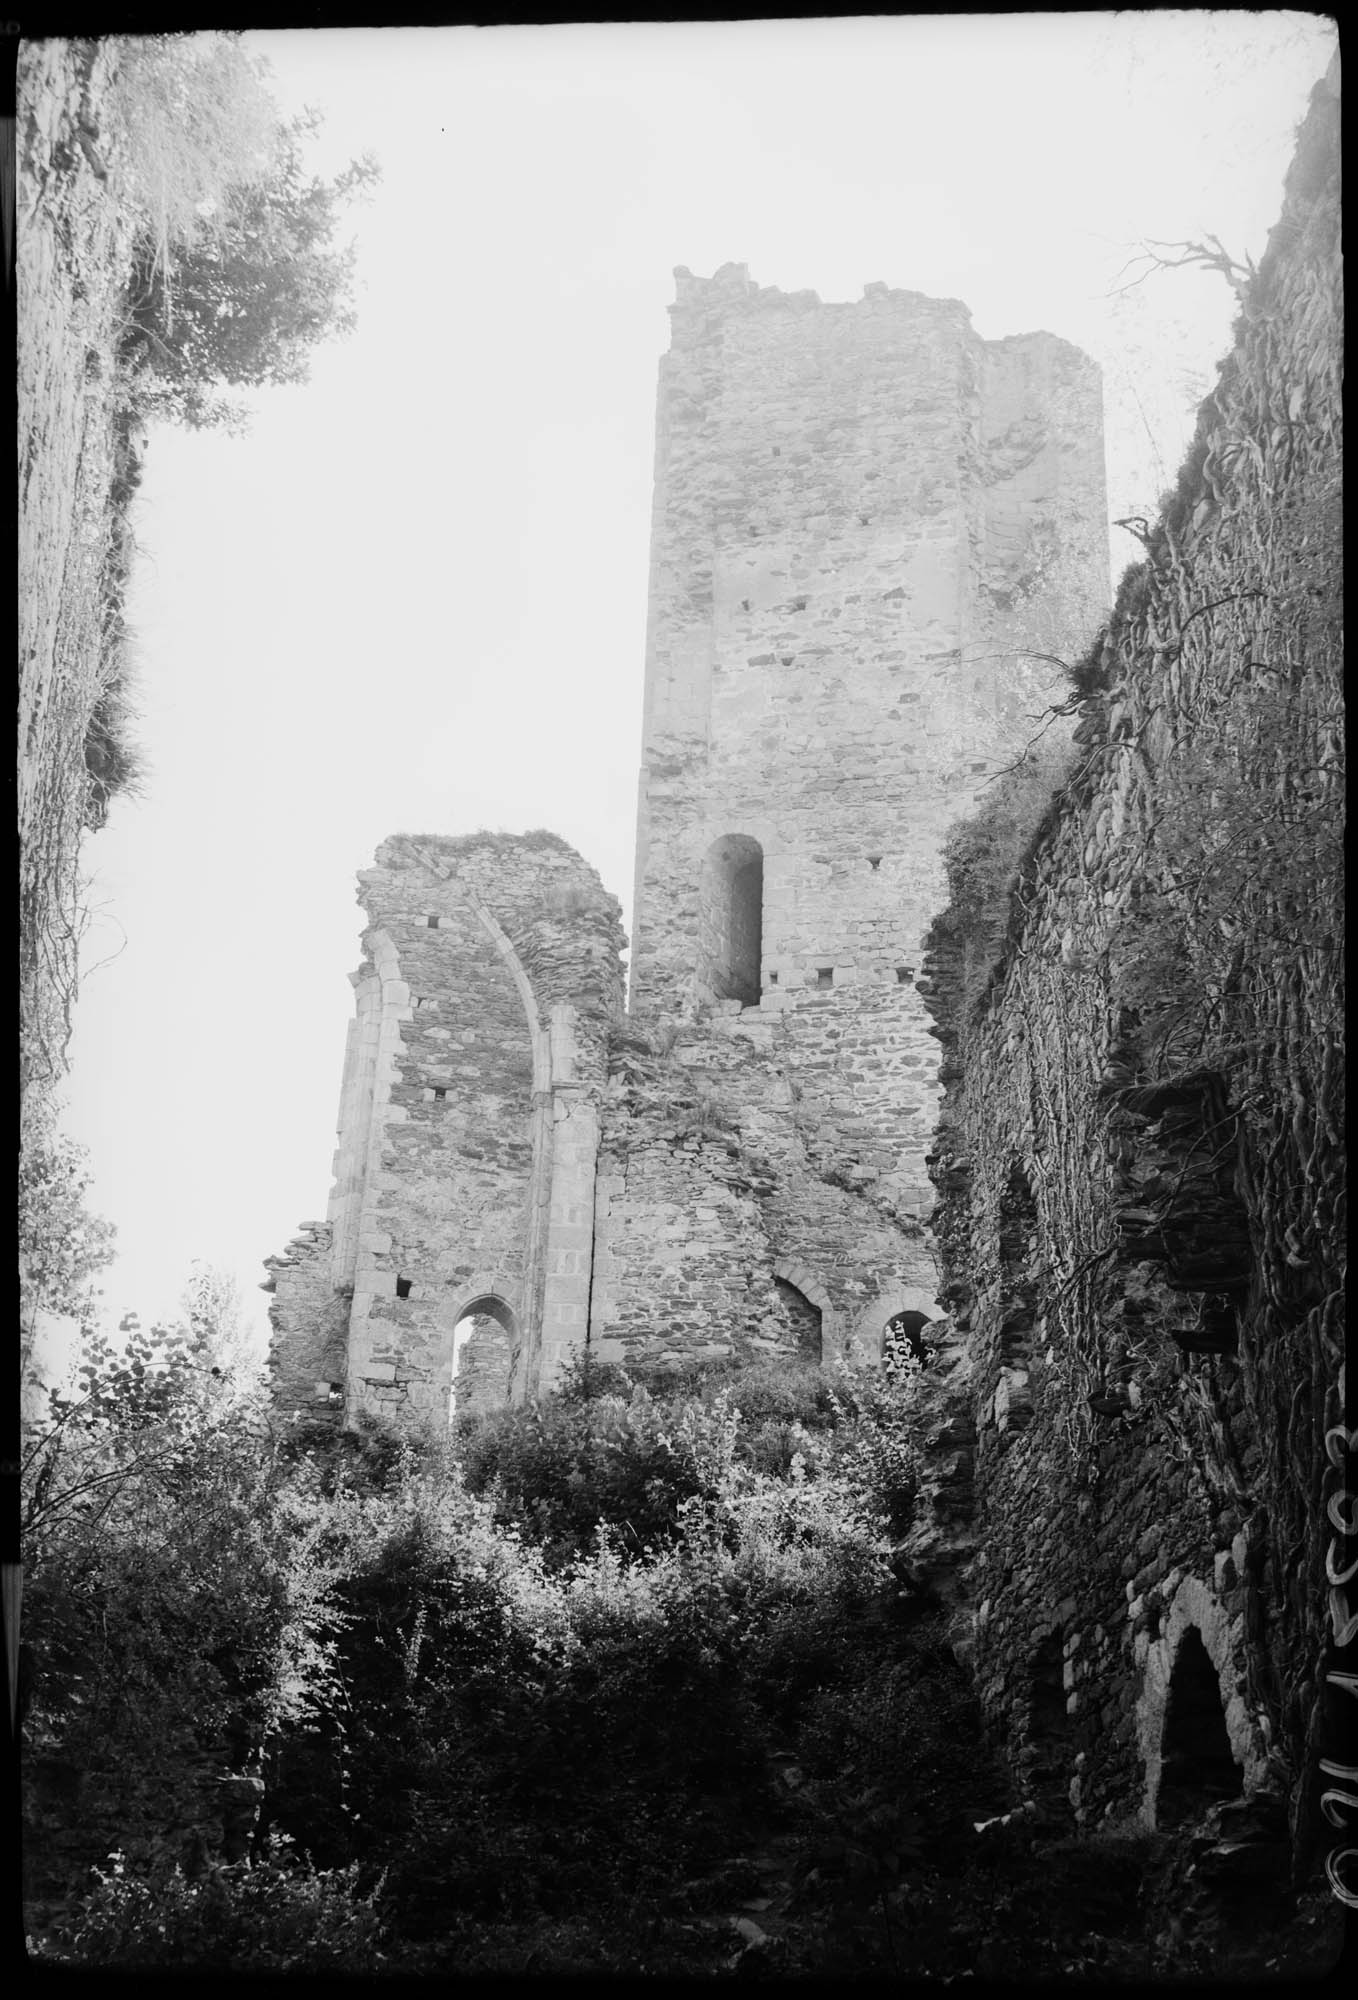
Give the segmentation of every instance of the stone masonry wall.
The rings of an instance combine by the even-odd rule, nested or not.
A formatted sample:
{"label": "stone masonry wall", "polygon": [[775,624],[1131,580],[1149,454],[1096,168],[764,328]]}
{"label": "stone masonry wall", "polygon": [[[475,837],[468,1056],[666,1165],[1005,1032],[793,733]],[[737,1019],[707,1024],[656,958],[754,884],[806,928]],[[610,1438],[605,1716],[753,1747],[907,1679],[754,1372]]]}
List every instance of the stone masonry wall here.
{"label": "stone masonry wall", "polygon": [[275,1407],[285,1415],[339,1422],[347,1364],[349,1297],[335,1290],[332,1277],[332,1236],[329,1223],[306,1222],[284,1252],[264,1260],[269,1275],[263,1287],[270,1294],[270,1376]]}
{"label": "stone masonry wall", "polygon": [[1102,433],[1099,372],[1081,353],[1044,333],[989,344],[976,338],[963,305],[872,284],[856,305],[755,286],[742,266],[727,265],[708,281],[679,270],[671,349],[661,367],[632,992],[637,1013],[689,1013],[722,996],[705,967],[704,860],[726,835],[762,852],[762,939],[756,991],[748,997],[784,1025],[779,1062],[804,1083],[826,1143],[870,1168],[902,1216],[917,1222],[930,1201],[923,1158],[937,1113],[937,1051],[914,983],[925,926],[943,898],[942,836],[1014,746],[1016,728],[1051,676],[1034,652],[1070,656],[1091,637],[1104,602]]}
{"label": "stone masonry wall", "polygon": [[[1326,1528],[1316,1497],[1325,1430],[1339,1421],[1342,1289],[1340,636],[1338,546],[1341,325],[1336,78],[1317,89],[1267,256],[1243,290],[1236,345],[1202,414],[1195,448],[1100,641],[1076,678],[1084,696],[1072,767],[1021,864],[988,988],[975,997],[975,955],[993,942],[962,900],[935,927],[927,972],[951,1078],[934,1163],[947,1302],[970,1335],[977,1430],[973,1645],[981,1696],[1029,1789],[1086,1823],[1137,1816],[1152,1826],[1241,1788],[1285,1799],[1299,1858],[1315,1833],[1314,1752],[1327,1633]],[[1230,1755],[1206,1753],[1214,1729]]]}
{"label": "stone masonry wall", "polygon": [[328,1291],[309,1263],[305,1280],[289,1277],[274,1315],[281,1334],[275,1366],[280,1382],[303,1385],[334,1300],[346,1301],[345,1413],[367,1408],[442,1425],[450,1419],[454,1327],[485,1304],[509,1334],[509,1385],[514,1396],[533,1393],[586,1338],[599,1097],[604,1083],[607,1023],[621,1005],[619,910],[590,867],[553,835],[481,835],[457,839],[399,836],[387,841],[359,882],[368,917],[364,966],[354,978],[358,1008],[346,1055],[330,1221]]}
{"label": "stone masonry wall", "polygon": [[817,1104],[806,1105],[783,1057],[780,1021],[729,1002],[724,1010],[656,1028],[629,1021],[617,1037],[601,1148],[591,1333],[603,1358],[645,1365],[696,1358],[808,1352],[808,1314],[818,1313],[820,1359],[877,1361],[886,1323],[899,1310],[916,1310],[937,1317],[935,1262],[922,1228],[902,1221],[866,1166],[834,1152],[822,1135]]}

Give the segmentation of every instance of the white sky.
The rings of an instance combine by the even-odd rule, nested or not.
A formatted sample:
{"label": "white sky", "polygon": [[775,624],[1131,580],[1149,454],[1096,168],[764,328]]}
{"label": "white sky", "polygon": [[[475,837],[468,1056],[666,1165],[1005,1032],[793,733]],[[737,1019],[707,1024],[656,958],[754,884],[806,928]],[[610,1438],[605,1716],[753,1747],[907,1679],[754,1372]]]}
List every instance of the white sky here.
{"label": "white sky", "polygon": [[[357,334],[317,353],[308,387],[259,393],[248,439],[155,430],[134,522],[141,552],[127,612],[139,640],[146,799],[120,802],[84,851],[91,907],[65,1124],[91,1150],[93,1207],[117,1223],[121,1257],[104,1285],[110,1310],[169,1316],[195,1256],[230,1272],[264,1328],[261,1260],[326,1209],[342,1057],[361,927],[353,877],[388,833],[551,827],[585,853],[629,912],[645,625],[655,383],[677,263],[703,275],[736,260],[760,283],[855,300],[871,280],[965,300],[985,338],[1044,327],[1085,347],[1104,365],[1111,515],[1150,511],[1175,474],[1237,305],[1223,277],[1194,270],[1159,274],[1119,300],[1108,292],[1141,240],[1219,237],[1237,257],[1262,252],[1307,97],[1336,43],[1324,15],[1195,11],[698,24],[272,32],[249,37],[269,57],[284,110],[315,103],[327,119],[313,164],[327,174],[370,148],[385,170],[375,202],[354,212],[363,285]],[[1114,575],[1139,552],[1113,529]]]}

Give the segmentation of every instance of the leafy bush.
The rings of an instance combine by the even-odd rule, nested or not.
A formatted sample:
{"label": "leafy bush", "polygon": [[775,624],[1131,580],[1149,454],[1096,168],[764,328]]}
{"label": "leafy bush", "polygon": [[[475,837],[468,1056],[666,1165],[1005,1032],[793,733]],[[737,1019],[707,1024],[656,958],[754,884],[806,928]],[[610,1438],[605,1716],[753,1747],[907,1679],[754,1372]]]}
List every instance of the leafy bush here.
{"label": "leafy bush", "polygon": [[129,194],[143,220],[135,245],[121,360],[130,378],[130,402],[143,417],[164,417],[193,427],[245,428],[248,412],[214,394],[214,386],[304,382],[312,346],[353,329],[354,249],[333,247],[342,210],[371,191],[380,171],[367,155],[327,182],[305,172],[302,149],[321,121],[315,111],[284,121],[268,89],[268,65],[246,54],[232,35],[129,40],[111,111],[127,142]]}
{"label": "leafy bush", "polygon": [[128,1872],[124,1855],[114,1853],[109,1870],[96,1870],[97,1883],[63,1931],[45,1943],[49,1954],[83,1963],[141,1968],[210,1968],[218,1972],[372,1972],[385,1966],[378,1909],[381,1883],[360,1894],[356,1867],[324,1873],[293,1857],[280,1842],[254,1863],[215,1867],[191,1881],[179,1867],[143,1876]]}
{"label": "leafy bush", "polygon": [[303,1724],[332,1700],[330,1592],[334,1579],[313,1509],[303,1496],[281,1491],[263,1410],[212,1375],[190,1330],[132,1328],[121,1355],[101,1338],[88,1338],[79,1395],[52,1398],[53,1421],[29,1449],[22,1480],[25,1579],[25,1803],[32,1893],[41,1900],[117,1843],[143,1868],[186,1858],[198,1829],[218,1822],[221,1778],[251,1767],[279,1733]]}
{"label": "leafy bush", "polygon": [[42,1100],[28,1122],[19,1167],[19,1242],[21,1273],[34,1304],[58,1314],[83,1315],[92,1307],[95,1275],[113,1261],[114,1255],[114,1225],[89,1213],[86,1198],[91,1179],[86,1150],[55,1130],[56,1107],[51,1100]]}
{"label": "leafy bush", "polygon": [[[75,1771],[71,1801],[45,1791],[29,1813],[50,1874],[79,1861],[60,1814],[78,1814],[86,1866],[117,1842],[125,1859],[70,1916],[56,1946],[87,1963],[206,1963],[254,1968],[329,1969],[331,1942],[349,1964],[411,1970],[516,1969],[530,1940],[554,1969],[722,1968],[702,1933],[665,1914],[754,1889],[743,1854],[786,1808],[769,1757],[792,1749],[809,1776],[795,1822],[820,1895],[855,1899],[892,1854],[903,1867],[922,1814],[929,1844],[956,1809],[949,1786],[975,1787],[975,1721],[960,1674],[895,1587],[892,1522],[901,1497],[910,1385],[772,1369],[707,1374],[692,1395],[567,1398],[471,1424],[450,1450],[371,1422],[352,1437],[294,1432],[276,1449],[242,1417],[223,1418],[216,1388],[181,1363],[192,1352],[152,1334],[120,1363],[94,1357],[88,1423],[118,1442],[116,1505],[93,1525],[73,1504],[50,1515],[34,1604],[42,1660],[29,1738],[37,1769]],[[211,1784],[248,1747],[266,1781],[252,1869],[183,1842],[182,1828],[211,1820]]]}
{"label": "leafy bush", "polygon": [[458,1445],[468,1491],[492,1497],[498,1518],[530,1535],[557,1565],[573,1560],[589,1548],[600,1524],[615,1527],[638,1553],[674,1536],[680,1502],[704,1490],[704,1477],[692,1438],[680,1431],[668,1434],[662,1405],[607,1396],[571,1405],[558,1402],[492,1413],[464,1431]]}

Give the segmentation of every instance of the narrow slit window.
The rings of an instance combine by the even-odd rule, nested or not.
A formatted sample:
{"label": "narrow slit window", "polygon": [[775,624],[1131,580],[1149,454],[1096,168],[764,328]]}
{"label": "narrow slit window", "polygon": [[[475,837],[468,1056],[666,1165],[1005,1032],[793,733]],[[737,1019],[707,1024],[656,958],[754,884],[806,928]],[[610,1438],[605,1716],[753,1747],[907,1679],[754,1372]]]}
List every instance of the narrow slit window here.
{"label": "narrow slit window", "polygon": [[779,973],[775,970],[771,970],[768,975],[768,984],[772,987],[776,987],[779,982]]}

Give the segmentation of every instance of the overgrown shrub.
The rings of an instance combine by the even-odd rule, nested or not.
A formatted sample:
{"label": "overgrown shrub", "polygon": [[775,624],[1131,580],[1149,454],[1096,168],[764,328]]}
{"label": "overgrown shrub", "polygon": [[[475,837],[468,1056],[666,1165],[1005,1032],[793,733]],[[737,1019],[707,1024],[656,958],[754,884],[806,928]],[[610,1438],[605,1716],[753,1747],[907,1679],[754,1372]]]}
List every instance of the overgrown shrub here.
{"label": "overgrown shrub", "polygon": [[[808,1857],[906,1852],[912,1814],[933,1826],[976,1736],[961,1679],[896,1589],[892,1524],[910,1385],[769,1370],[706,1378],[693,1396],[590,1396],[481,1420],[449,1450],[372,1422],[353,1438],[297,1434],[270,1454],[254,1488],[194,1447],[116,1519],[142,1524],[137,1551],[118,1533],[83,1570],[68,1541],[62,1574],[44,1568],[36,1615],[47,1630],[38,1705],[41,1750],[96,1764],[105,1804],[86,1833],[126,1859],[66,1920],[63,1948],[86,1963],[203,1963],[213,1933],[221,1964],[325,1970],[328,1935],[354,1941],[346,1962],[419,1970],[514,1968],[506,1940],[533,1940],[553,1969],[722,1968],[696,1933],[665,1913],[733,1894],[752,1837],[783,1810],[769,1760],[775,1750],[800,1757],[811,1787],[796,1820]],[[194,1791],[246,1737],[260,1749],[265,1792],[251,1870],[156,1841],[157,1824],[207,1818]],[[170,1391],[135,1376],[127,1400],[153,1419]],[[849,1862],[823,1862],[823,1893],[859,1895]],[[99,1744],[80,1720],[90,1678]],[[115,1694],[135,1711],[136,1728],[105,1708]],[[37,1831],[47,1841],[57,1806],[48,1798]],[[162,1503],[173,1492],[183,1523],[173,1526]]]}
{"label": "overgrown shrub", "polygon": [[130,38],[113,89],[109,112],[125,143],[129,196],[140,215],[120,358],[137,412],[198,427],[242,428],[249,422],[244,406],[219,397],[214,386],[304,382],[312,346],[353,330],[354,249],[335,247],[341,211],[371,190],[380,172],[367,155],[327,183],[305,171],[304,144],[320,124],[315,111],[285,121],[268,87],[268,65],[244,51],[235,35]]}
{"label": "overgrown shrub", "polygon": [[[141,796],[145,775],[145,761],[133,738],[137,712],[135,695],[136,673],[131,640],[120,609],[110,608],[105,618],[101,644],[98,691],[84,733],[84,758],[88,780],[83,821],[91,831],[106,824],[111,801],[118,796]],[[113,604],[121,603],[121,584],[114,591]]]}
{"label": "overgrown shrub", "polygon": [[25,1813],[29,1836],[30,1892],[40,1901],[61,1896],[61,1884],[118,1845],[140,1870],[186,1858],[200,1828],[218,1822],[220,1779],[251,1767],[277,1733],[302,1724],[330,1701],[331,1572],[306,1497],[280,1491],[264,1411],[212,1373],[188,1329],[133,1329],[121,1355],[91,1336],[76,1396],[53,1396],[51,1423],[29,1446],[23,1470]]}
{"label": "overgrown shrub", "polygon": [[91,1180],[87,1151],[55,1129],[58,1109],[54,1099],[33,1099],[23,1139],[19,1169],[19,1244],[21,1276],[34,1304],[57,1314],[81,1316],[90,1310],[95,1292],[94,1278],[114,1259],[114,1226],[91,1212],[86,1201]]}
{"label": "overgrown shrub", "polygon": [[492,1498],[499,1519],[517,1526],[541,1545],[556,1565],[571,1561],[588,1549],[601,1523],[616,1528],[638,1553],[674,1536],[680,1502],[704,1490],[704,1480],[691,1443],[666,1429],[663,1405],[606,1396],[571,1405],[557,1402],[489,1414],[460,1438],[460,1457],[468,1491]]}
{"label": "overgrown shrub", "polygon": [[142,1969],[198,1967],[216,1972],[359,1973],[380,1971],[386,1963],[378,1907],[380,1883],[361,1893],[356,1868],[320,1872],[277,1843],[254,1863],[213,1867],[194,1880],[177,1867],[144,1875],[129,1872],[125,1856],[116,1852],[66,1927],[44,1942],[46,1953],[82,1963]]}

